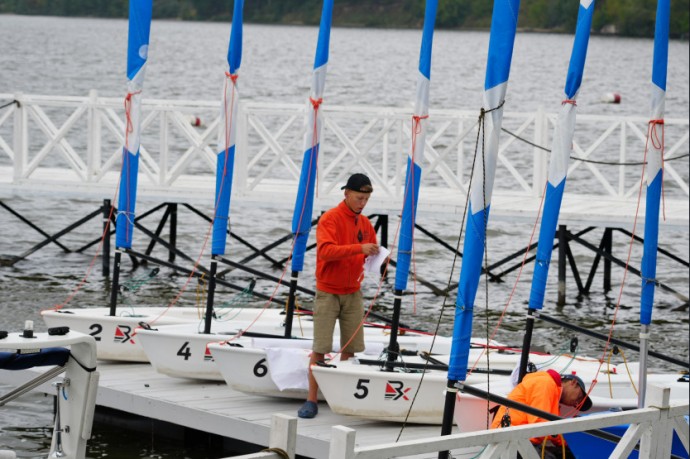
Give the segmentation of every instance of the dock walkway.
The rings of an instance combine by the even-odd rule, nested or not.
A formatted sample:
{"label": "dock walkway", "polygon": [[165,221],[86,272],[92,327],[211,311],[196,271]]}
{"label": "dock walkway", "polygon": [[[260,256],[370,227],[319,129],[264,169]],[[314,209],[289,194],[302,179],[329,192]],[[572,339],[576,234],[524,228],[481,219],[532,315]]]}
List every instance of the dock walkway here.
{"label": "dock walkway", "polygon": [[[125,116],[121,99],[105,98],[92,91],[88,97],[66,97],[0,93],[0,99],[16,100],[0,114],[0,199],[38,195],[111,198],[119,180]],[[568,174],[568,184],[559,218],[560,224],[631,228],[636,213],[640,224],[644,221],[644,198],[638,211],[637,203],[645,153],[648,120],[644,118],[579,115]],[[314,210],[326,210],[342,199],[341,186],[351,172],[361,171],[370,176],[377,194],[367,209],[374,213],[397,214],[401,206],[407,158],[409,153],[411,109],[390,107],[329,106],[323,107],[324,129],[320,141],[319,164]],[[218,119],[218,101],[143,100],[142,142],[137,197],[161,202],[213,203],[214,196]],[[232,195],[233,202],[272,207],[294,208],[303,156],[304,115],[305,105],[247,102],[240,103]],[[547,175],[550,148],[557,114],[540,111],[529,113],[505,112],[501,137],[491,211],[492,219],[533,221],[539,210]],[[444,215],[463,215],[476,149],[477,112],[454,110],[434,110],[430,112],[428,136],[424,150],[418,154],[418,162],[423,171],[417,212]],[[665,217],[660,225],[685,231],[689,226],[688,148],[690,143],[689,119],[665,119],[664,188]],[[190,124],[190,117],[204,119],[200,126]]]}
{"label": "dock walkway", "polygon": [[[228,438],[235,439],[265,447],[268,445],[272,416],[276,413],[294,417],[302,401],[248,395],[234,390],[222,382],[185,380],[158,374],[150,364],[107,362],[99,361],[100,382],[96,401],[97,407],[105,407],[206,432]],[[323,458],[328,457],[333,427],[340,425],[357,430],[357,447],[363,447],[395,442],[401,429],[401,424],[367,420],[333,413],[326,403],[319,403],[319,416],[311,420],[298,419],[296,447],[298,455],[313,458]],[[440,426],[407,425],[399,440],[415,440],[440,435]],[[26,382],[36,375],[34,371],[11,371],[1,370],[0,383],[17,386]],[[55,389],[47,382],[35,389],[53,396]]]}

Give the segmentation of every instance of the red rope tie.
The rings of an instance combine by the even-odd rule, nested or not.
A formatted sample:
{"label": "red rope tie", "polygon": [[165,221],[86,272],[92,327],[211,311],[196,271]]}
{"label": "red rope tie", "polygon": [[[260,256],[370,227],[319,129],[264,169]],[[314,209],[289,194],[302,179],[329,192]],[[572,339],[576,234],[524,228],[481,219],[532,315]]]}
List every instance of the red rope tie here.
{"label": "red rope tie", "polygon": [[234,86],[235,84],[236,86],[236,82],[239,76],[239,74],[231,74],[230,72],[226,71],[225,73],[226,77],[230,78],[232,81]]}
{"label": "red rope tie", "polygon": [[420,133],[421,131],[421,120],[430,118],[429,117],[429,115],[420,116],[416,115],[413,115],[413,132],[415,135]]}
{"label": "red rope tie", "polygon": [[309,99],[315,111],[317,111],[319,108],[323,101],[323,99],[322,98],[316,99],[314,99],[310,97]]}
{"label": "red rope tie", "polygon": [[574,99],[566,99],[562,101],[562,105],[570,104],[574,106],[577,106],[576,100]]}
{"label": "red rope tie", "polygon": [[126,118],[126,133],[133,132],[133,127],[131,117],[131,104],[132,96],[136,94],[140,94],[142,91],[137,91],[135,92],[128,92],[125,98],[124,103],[125,112]]}
{"label": "red rope tie", "polygon": [[[653,119],[649,121],[648,135],[648,139],[651,140],[652,145],[655,149],[660,151],[661,157],[661,172],[662,176],[661,191],[662,206],[663,220],[666,221],[665,210],[665,193],[664,180],[663,180],[665,164],[664,154],[665,138],[664,119]],[[661,126],[661,136],[658,135],[657,126]]]}
{"label": "red rope tie", "polygon": [[[650,138],[655,149],[660,150],[663,148],[663,131],[664,119],[654,119],[649,121]],[[657,129],[658,124],[662,126],[662,136],[660,140],[659,135]]]}

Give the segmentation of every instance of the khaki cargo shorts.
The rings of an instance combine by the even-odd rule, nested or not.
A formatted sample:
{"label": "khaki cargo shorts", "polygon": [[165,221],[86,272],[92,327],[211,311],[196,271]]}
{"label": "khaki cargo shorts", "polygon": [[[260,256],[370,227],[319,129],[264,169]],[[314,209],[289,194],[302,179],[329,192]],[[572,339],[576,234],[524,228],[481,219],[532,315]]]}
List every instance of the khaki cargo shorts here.
{"label": "khaki cargo shorts", "polygon": [[365,351],[363,328],[359,326],[363,318],[363,297],[361,291],[345,295],[333,294],[317,290],[316,294],[313,318],[314,322],[314,332],[313,351],[322,354],[327,354],[333,350],[333,338],[335,325],[337,319],[340,329],[340,343],[341,351],[353,353]]}

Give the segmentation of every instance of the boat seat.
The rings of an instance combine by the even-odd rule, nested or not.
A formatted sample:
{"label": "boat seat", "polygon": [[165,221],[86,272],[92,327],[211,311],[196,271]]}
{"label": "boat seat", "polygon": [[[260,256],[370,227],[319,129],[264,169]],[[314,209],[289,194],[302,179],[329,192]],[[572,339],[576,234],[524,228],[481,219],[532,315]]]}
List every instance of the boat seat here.
{"label": "boat seat", "polygon": [[0,352],[0,369],[9,370],[23,370],[38,366],[64,366],[69,358],[70,354],[70,350],[65,348],[45,348],[37,352],[29,353],[7,352]]}

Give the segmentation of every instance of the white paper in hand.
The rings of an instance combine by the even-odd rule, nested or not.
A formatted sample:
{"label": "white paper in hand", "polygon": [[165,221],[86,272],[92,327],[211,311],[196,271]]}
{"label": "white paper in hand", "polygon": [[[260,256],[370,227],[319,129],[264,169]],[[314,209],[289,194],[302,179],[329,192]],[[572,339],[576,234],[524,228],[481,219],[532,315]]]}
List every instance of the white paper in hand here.
{"label": "white paper in hand", "polygon": [[380,275],[380,266],[386,259],[391,252],[385,247],[381,246],[379,249],[378,253],[366,257],[364,265],[365,272]]}

